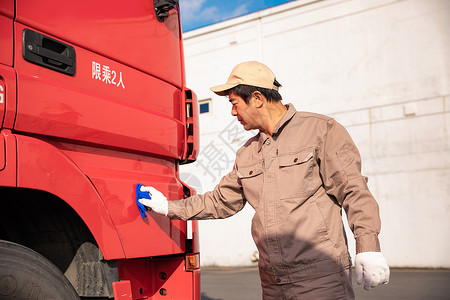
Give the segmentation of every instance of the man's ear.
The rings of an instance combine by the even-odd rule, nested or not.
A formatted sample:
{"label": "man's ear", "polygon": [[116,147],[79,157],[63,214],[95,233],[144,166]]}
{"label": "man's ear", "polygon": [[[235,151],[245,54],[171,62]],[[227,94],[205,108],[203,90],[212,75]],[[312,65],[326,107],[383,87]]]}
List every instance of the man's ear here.
{"label": "man's ear", "polygon": [[254,91],[252,94],[252,98],[254,98],[255,107],[259,108],[263,107],[264,103],[263,98],[265,98],[263,94],[262,94],[258,91]]}

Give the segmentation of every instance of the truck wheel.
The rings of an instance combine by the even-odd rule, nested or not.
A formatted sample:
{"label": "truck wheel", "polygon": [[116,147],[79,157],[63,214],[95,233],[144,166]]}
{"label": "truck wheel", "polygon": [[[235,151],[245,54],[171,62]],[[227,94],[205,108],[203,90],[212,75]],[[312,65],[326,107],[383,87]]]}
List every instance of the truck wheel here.
{"label": "truck wheel", "polygon": [[2,240],[0,240],[0,299],[15,299],[58,300],[62,299],[75,300],[80,300],[76,292],[71,284],[61,271],[47,259],[38,253],[28,248],[18,244]]}

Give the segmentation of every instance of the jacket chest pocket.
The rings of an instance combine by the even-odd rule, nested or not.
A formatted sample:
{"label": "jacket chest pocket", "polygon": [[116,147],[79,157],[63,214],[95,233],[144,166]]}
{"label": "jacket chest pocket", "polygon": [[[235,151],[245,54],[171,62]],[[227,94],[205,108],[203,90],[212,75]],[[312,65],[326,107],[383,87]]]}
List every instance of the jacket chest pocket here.
{"label": "jacket chest pocket", "polygon": [[278,158],[279,170],[277,183],[279,191],[280,198],[309,197],[312,193],[312,183],[313,169],[316,164],[314,159],[313,148],[287,154],[281,154]]}
{"label": "jacket chest pocket", "polygon": [[257,208],[262,195],[264,180],[263,167],[263,163],[261,160],[260,162],[246,166],[239,166],[237,174],[241,182],[245,198],[253,208]]}

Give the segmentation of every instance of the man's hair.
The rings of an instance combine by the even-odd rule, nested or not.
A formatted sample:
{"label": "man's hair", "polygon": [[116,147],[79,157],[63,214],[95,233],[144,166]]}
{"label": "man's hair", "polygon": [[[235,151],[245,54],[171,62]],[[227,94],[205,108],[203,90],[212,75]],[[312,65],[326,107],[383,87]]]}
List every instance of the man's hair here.
{"label": "man's hair", "polygon": [[[280,95],[278,91],[271,89],[263,88],[249,85],[241,84],[229,89],[228,92],[232,92],[244,99],[245,102],[248,103],[253,93],[253,92],[258,91],[263,95],[265,96],[268,102],[277,102],[282,100],[282,96]],[[278,87],[281,87],[281,83],[280,85],[275,79],[274,84],[274,85]]]}

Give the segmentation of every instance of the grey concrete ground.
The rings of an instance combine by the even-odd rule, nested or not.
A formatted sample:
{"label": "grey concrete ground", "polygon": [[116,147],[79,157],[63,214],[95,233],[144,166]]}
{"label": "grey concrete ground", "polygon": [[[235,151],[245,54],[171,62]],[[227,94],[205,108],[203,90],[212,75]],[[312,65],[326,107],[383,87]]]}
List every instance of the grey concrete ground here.
{"label": "grey concrete ground", "polygon": [[[376,288],[368,292],[356,284],[354,275],[353,277],[353,284],[356,296],[356,299],[367,300],[398,300],[402,299],[413,300],[450,300],[450,270],[425,270],[393,269],[391,271],[390,283]],[[203,268],[201,274],[202,295],[201,300],[261,300],[261,290],[257,268]]]}

